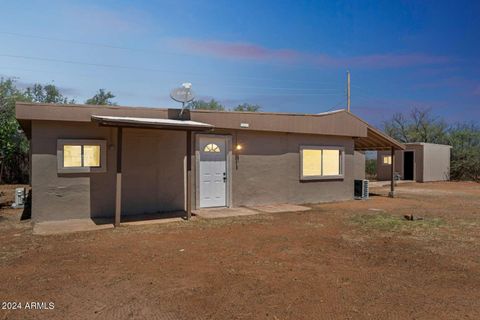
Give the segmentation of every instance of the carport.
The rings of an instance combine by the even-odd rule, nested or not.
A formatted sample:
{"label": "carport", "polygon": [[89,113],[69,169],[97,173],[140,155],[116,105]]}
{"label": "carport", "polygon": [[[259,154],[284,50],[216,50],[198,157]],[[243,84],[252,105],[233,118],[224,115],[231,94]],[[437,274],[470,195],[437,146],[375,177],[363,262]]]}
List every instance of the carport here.
{"label": "carport", "polygon": [[397,141],[371,126],[372,125],[367,124],[367,137],[359,137],[354,139],[355,143],[355,151],[390,151],[391,159],[390,187],[390,191],[389,196],[394,197],[395,193],[394,160],[395,159],[394,155],[396,150],[404,150],[405,146]]}

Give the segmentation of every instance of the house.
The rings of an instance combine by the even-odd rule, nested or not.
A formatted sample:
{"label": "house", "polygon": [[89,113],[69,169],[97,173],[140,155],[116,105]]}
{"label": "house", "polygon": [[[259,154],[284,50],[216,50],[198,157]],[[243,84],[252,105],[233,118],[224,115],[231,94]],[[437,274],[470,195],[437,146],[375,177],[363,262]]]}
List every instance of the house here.
{"label": "house", "polygon": [[[394,157],[394,171],[398,174],[400,179],[405,180],[410,180],[419,182],[440,181],[448,181],[450,178],[450,152],[452,147],[447,145],[428,143],[405,143],[406,149],[396,151]],[[392,157],[388,152],[381,151],[377,153],[377,180],[389,180],[391,175]]]}
{"label": "house", "polygon": [[364,157],[361,152],[368,150],[403,150],[403,145],[382,133],[351,113],[343,110],[311,115],[304,114],[237,112],[145,108],[109,106],[71,105],[16,103],[16,116],[30,142],[31,183],[32,189],[32,218],[35,222],[55,220],[107,217],[115,218],[116,226],[126,216],[183,210],[188,218],[192,209],[216,207],[234,207],[285,203],[300,204],[353,199],[354,193],[354,178],[364,176]]}

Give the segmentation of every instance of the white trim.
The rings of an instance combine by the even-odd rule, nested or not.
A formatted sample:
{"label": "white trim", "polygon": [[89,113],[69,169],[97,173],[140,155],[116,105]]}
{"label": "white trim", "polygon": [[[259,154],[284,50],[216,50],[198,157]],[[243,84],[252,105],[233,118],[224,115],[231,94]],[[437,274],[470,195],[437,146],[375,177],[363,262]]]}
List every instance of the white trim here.
{"label": "white trim", "polygon": [[214,134],[196,133],[194,138],[195,152],[195,188],[194,186],[195,194],[195,209],[200,209],[200,143],[200,139],[203,138],[213,137],[218,138],[224,138],[226,142],[226,171],[227,175],[226,198],[226,207],[230,208],[233,207],[233,181],[232,158],[232,135],[228,134]]}

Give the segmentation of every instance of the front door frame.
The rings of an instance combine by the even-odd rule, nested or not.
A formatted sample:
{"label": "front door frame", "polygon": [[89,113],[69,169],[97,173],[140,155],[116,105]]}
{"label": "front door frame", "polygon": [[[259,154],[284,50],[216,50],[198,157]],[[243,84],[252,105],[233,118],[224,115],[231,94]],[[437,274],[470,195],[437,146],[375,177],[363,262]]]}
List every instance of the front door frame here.
{"label": "front door frame", "polygon": [[232,194],[232,153],[232,135],[224,134],[210,134],[197,133],[195,136],[195,209],[200,209],[200,139],[203,138],[213,137],[218,138],[224,138],[226,142],[226,172],[227,176],[226,189],[226,207],[231,208],[233,203]]}

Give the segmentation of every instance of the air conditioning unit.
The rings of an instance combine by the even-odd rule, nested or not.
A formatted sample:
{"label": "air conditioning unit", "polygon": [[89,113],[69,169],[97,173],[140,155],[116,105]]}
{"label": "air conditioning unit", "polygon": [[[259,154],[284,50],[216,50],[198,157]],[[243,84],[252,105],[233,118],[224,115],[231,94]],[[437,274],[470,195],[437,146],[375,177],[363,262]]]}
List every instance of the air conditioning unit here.
{"label": "air conditioning unit", "polygon": [[369,180],[354,180],[354,195],[355,199],[368,199],[369,197]]}
{"label": "air conditioning unit", "polygon": [[26,189],[24,188],[16,188],[15,191],[15,203],[12,204],[12,208],[23,208],[25,207]]}

